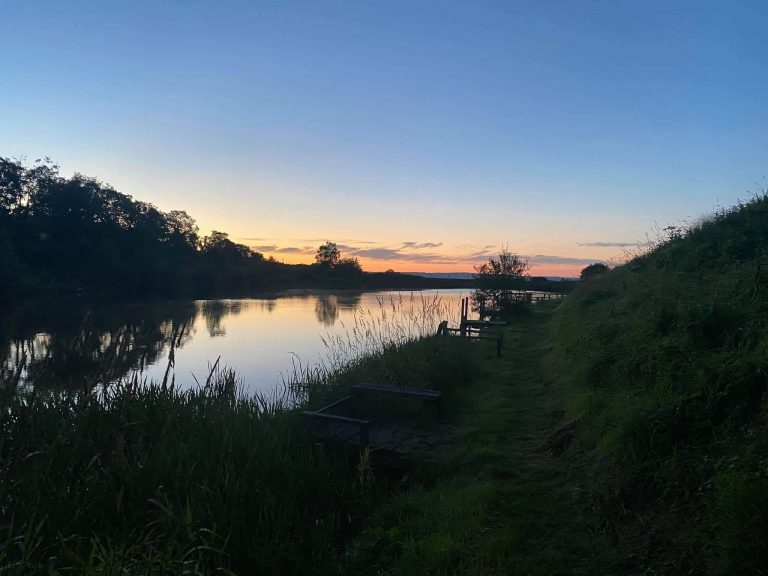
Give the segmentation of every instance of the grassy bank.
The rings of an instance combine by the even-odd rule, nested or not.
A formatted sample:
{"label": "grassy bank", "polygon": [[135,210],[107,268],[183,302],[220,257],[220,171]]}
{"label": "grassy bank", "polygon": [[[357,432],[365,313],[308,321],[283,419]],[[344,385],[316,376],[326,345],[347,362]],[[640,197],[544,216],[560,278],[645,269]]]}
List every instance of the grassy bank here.
{"label": "grassy bank", "polygon": [[768,531],[768,406],[765,395],[768,378],[768,290],[768,200],[759,198],[714,216],[686,230],[676,230],[658,247],[584,286],[558,310],[551,335],[554,348],[551,358],[552,375],[567,406],[567,418],[576,434],[571,452],[594,461],[588,486],[592,500],[625,541],[662,573],[758,574],[768,572],[768,548],[763,537]]}
{"label": "grassy bank", "polygon": [[613,574],[617,575],[758,574],[768,573],[768,467],[768,405],[765,394],[768,370],[768,291],[768,199],[758,198],[682,230],[676,230],[647,253],[584,285],[560,305],[535,307],[505,330],[505,356],[498,361],[490,354],[480,359],[474,380],[453,395],[446,411],[455,429],[425,465],[435,475],[377,508],[367,528],[346,551],[348,574]]}
{"label": "grassy bank", "polygon": [[409,490],[388,500],[370,516],[367,529],[347,548],[345,572],[351,574],[484,574],[536,575],[612,573],[605,569],[622,569],[626,564],[601,524],[600,517],[583,508],[578,480],[581,473],[580,464],[563,457],[552,445],[552,433],[561,424],[562,414],[542,362],[548,349],[548,330],[552,306],[539,305],[505,329],[505,348],[502,358],[496,359],[493,344],[475,346],[476,376],[450,396],[445,413],[453,428],[423,467],[433,472]]}
{"label": "grassy bank", "polygon": [[239,396],[235,373],[224,369],[198,390],[185,390],[159,384],[123,383],[98,394],[38,390],[6,396],[0,418],[3,435],[0,445],[0,560],[4,574],[54,573],[105,574],[316,573],[332,571],[342,542],[357,528],[371,506],[389,494],[386,482],[371,483],[367,458],[334,456],[314,444],[298,414],[302,405],[314,405],[341,394],[348,385],[363,379],[450,390],[472,377],[467,350],[429,338],[417,340],[422,326],[435,325],[427,315],[410,317],[412,324],[392,327],[381,308],[388,331],[375,331],[372,316],[353,328],[347,343],[350,348],[333,357],[326,369],[305,372],[304,396],[281,401]]}

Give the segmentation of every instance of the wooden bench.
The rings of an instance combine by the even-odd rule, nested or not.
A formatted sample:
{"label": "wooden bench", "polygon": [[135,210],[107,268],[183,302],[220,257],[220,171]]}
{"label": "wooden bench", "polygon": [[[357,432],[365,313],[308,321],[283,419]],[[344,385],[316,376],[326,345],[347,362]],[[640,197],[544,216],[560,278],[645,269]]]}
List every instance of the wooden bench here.
{"label": "wooden bench", "polygon": [[336,442],[345,443],[355,436],[359,436],[359,445],[361,449],[365,449],[369,445],[370,439],[370,429],[371,421],[332,413],[332,411],[340,408],[345,404],[356,398],[353,396],[347,396],[315,411],[303,411],[302,416],[305,420],[326,425],[331,429],[328,439]]}
{"label": "wooden bench", "polygon": [[402,397],[424,401],[432,405],[433,413],[434,417],[439,421],[441,418],[441,402],[442,392],[437,390],[405,387],[381,384],[361,383],[362,384],[353,385],[351,389],[353,393],[364,394],[373,394],[388,395]]}

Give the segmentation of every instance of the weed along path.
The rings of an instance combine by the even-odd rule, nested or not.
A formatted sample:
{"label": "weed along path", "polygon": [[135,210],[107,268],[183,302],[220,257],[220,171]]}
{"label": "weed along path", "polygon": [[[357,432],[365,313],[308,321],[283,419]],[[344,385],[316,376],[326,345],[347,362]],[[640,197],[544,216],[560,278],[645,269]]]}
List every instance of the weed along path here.
{"label": "weed along path", "polygon": [[504,328],[504,353],[499,359],[492,344],[475,342],[477,358],[476,378],[463,389],[453,390],[445,396],[445,419],[453,424],[448,434],[438,443],[429,458],[414,473],[415,479],[408,490],[395,496],[376,511],[367,524],[368,528],[347,549],[344,559],[344,573],[439,574],[599,574],[622,573],[621,559],[579,497],[579,467],[552,452],[552,433],[562,424],[560,407],[554,402],[542,365],[547,345],[547,325],[553,308],[549,305],[536,305],[531,313]]}

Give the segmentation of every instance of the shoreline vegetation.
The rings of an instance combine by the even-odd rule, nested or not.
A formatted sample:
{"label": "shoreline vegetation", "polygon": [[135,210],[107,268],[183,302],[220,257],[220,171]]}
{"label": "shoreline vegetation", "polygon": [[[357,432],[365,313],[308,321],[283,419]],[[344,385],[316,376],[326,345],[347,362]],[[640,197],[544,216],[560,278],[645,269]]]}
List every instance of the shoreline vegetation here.
{"label": "shoreline vegetation", "polygon": [[315,367],[296,366],[283,396],[242,396],[235,370],[215,367],[205,382],[191,391],[176,388],[172,376],[161,383],[141,382],[138,377],[88,392],[56,389],[10,390],[3,396],[0,489],[0,563],[7,574],[25,574],[49,571],[101,574],[229,573],[296,573],[332,564],[343,536],[358,529],[365,513],[392,488],[386,481],[374,480],[369,454],[330,453],[315,444],[300,418],[301,409],[317,407],[362,379],[449,389],[472,377],[466,347],[426,337],[439,319],[449,314],[437,299],[383,300],[378,314],[360,314],[345,338],[328,342],[328,363]]}

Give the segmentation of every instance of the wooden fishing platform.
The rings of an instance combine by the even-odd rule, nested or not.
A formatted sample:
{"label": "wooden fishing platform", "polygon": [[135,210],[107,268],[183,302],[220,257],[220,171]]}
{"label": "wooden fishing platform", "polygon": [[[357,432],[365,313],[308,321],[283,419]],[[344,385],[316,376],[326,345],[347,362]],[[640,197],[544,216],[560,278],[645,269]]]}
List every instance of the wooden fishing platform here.
{"label": "wooden fishing platform", "polygon": [[357,437],[360,448],[366,448],[370,442],[370,433],[371,421],[346,415],[357,399],[353,396],[347,396],[315,411],[305,411],[301,413],[304,419],[312,424],[315,435],[322,439],[339,443],[346,444],[352,441]]}
{"label": "wooden fishing platform", "polygon": [[508,324],[506,321],[494,320],[472,320],[468,319],[469,307],[469,298],[464,298],[461,302],[461,318],[459,328],[452,328],[448,326],[448,321],[444,320],[439,324],[436,335],[439,336],[457,336],[473,340],[492,340],[496,342],[496,349],[497,357],[501,356],[503,345],[503,334],[498,329]]}
{"label": "wooden fishing platform", "polygon": [[396,386],[385,384],[362,383],[351,387],[352,394],[344,397],[314,411],[303,411],[302,416],[311,428],[314,435],[324,443],[347,445],[355,445],[362,450],[368,447],[396,450],[399,445],[419,434],[419,429],[405,423],[389,419],[380,419],[374,420],[362,417],[361,402],[364,398],[371,396],[390,396],[422,401],[430,405],[436,422],[440,421],[442,392],[437,390]]}

